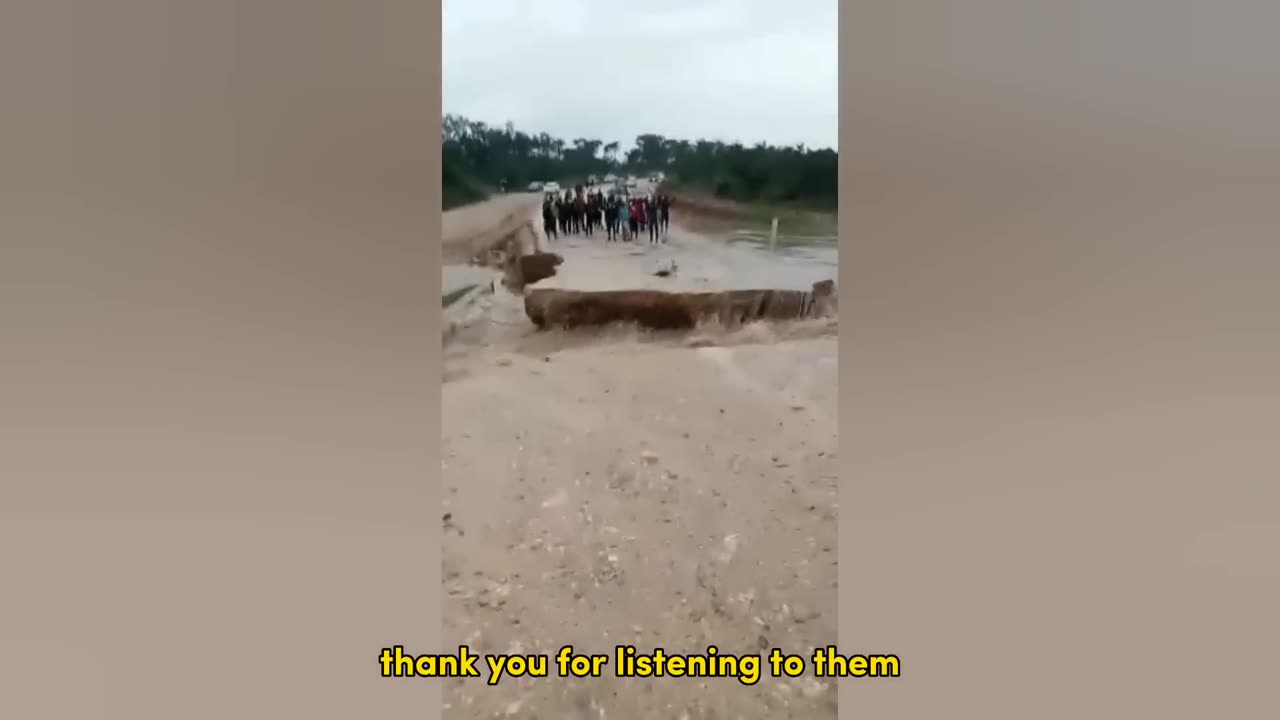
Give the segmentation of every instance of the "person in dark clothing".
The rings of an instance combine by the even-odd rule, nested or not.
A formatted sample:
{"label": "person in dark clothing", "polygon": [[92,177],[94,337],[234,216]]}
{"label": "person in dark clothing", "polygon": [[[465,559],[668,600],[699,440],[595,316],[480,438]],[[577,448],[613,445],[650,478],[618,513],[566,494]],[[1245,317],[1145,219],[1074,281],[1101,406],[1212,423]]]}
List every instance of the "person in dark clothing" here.
{"label": "person in dark clothing", "polygon": [[568,235],[570,230],[571,216],[570,218],[571,210],[569,204],[561,197],[557,197],[556,204],[557,218],[559,222],[560,235]]}
{"label": "person in dark clothing", "polygon": [[661,222],[664,234],[669,230],[670,220],[670,210],[672,202],[670,197],[664,194],[660,197],[660,210]]}
{"label": "person in dark clothing", "polygon": [[617,238],[618,200],[610,193],[604,205],[604,214],[607,237],[607,242],[614,242]]}
{"label": "person in dark clothing", "polygon": [[661,229],[659,223],[659,206],[656,198],[652,198],[646,204],[646,223],[648,228],[650,243],[658,243],[661,239]]}
{"label": "person in dark clothing", "polygon": [[556,226],[557,224],[554,206],[549,196],[544,202],[542,208],[542,215],[544,223],[544,232],[548,240],[556,238],[558,234]]}
{"label": "person in dark clothing", "polygon": [[584,198],[584,221],[583,221],[585,233],[591,237],[596,224],[593,219],[593,214],[595,210],[595,202],[592,193],[587,193]]}

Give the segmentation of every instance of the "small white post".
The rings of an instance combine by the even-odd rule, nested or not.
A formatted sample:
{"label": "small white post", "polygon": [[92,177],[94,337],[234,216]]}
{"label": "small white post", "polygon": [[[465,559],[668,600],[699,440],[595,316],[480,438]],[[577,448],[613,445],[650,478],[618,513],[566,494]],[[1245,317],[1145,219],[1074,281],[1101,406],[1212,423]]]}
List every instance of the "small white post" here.
{"label": "small white post", "polygon": [[775,252],[776,243],[778,226],[779,221],[777,217],[773,217],[771,225],[770,242],[770,249],[771,253]]}

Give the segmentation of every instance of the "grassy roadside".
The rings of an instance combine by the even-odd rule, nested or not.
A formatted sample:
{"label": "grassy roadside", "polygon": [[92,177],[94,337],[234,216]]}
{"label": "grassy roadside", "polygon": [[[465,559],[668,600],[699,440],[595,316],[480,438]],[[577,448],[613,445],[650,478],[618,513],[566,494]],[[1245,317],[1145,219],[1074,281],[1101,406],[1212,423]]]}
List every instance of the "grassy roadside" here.
{"label": "grassy roadside", "polygon": [[783,206],[749,205],[744,207],[740,217],[744,230],[756,230],[767,235],[770,230],[772,218],[777,217],[779,221],[779,236],[792,236],[833,237],[837,234],[837,217],[835,213],[825,213]]}
{"label": "grassy roadside", "polygon": [[471,177],[450,161],[446,160],[442,164],[442,212],[487,199],[491,193],[485,188],[483,184]]}
{"label": "grassy roadside", "polygon": [[671,195],[675,201],[673,212],[678,214],[679,221],[701,231],[731,234],[749,240],[757,238],[767,242],[773,217],[779,219],[779,245],[807,245],[834,243],[837,232],[837,214],[799,206],[759,203],[742,203],[716,198],[708,194],[676,186],[663,185],[663,190]]}

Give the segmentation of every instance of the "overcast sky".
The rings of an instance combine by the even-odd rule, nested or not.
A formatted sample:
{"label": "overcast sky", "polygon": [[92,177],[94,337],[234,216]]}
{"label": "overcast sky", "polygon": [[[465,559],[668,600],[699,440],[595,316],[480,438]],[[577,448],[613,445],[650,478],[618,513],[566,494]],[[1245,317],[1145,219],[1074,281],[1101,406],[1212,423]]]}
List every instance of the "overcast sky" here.
{"label": "overcast sky", "polygon": [[581,137],[620,142],[629,149],[638,133],[651,132],[674,138],[793,144],[802,142],[811,148],[836,147],[838,127],[838,0],[443,0],[443,111],[498,125],[509,120],[526,133],[544,131],[569,141]]}

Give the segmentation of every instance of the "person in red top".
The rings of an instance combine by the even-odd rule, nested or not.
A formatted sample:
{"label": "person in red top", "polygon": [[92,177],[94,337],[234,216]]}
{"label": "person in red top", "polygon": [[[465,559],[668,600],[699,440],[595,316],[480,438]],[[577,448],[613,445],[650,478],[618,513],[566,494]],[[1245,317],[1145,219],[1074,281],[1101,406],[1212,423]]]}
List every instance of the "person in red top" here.
{"label": "person in red top", "polygon": [[630,234],[633,238],[638,237],[639,229],[639,223],[641,215],[640,210],[640,202],[638,199],[631,202],[629,210],[629,224]]}

